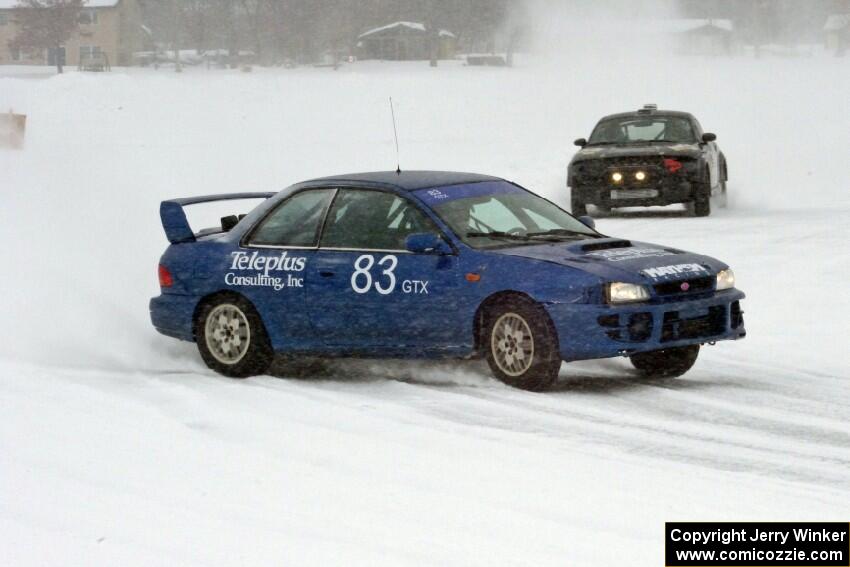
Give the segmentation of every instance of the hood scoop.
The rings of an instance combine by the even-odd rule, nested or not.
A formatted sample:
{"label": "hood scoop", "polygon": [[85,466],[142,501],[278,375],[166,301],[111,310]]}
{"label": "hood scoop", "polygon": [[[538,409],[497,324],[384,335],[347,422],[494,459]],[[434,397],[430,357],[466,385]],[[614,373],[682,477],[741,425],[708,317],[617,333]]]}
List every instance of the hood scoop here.
{"label": "hood scoop", "polygon": [[600,241],[594,242],[582,245],[580,250],[583,252],[591,252],[603,250],[622,248],[629,248],[633,246],[630,240],[616,239],[607,239]]}

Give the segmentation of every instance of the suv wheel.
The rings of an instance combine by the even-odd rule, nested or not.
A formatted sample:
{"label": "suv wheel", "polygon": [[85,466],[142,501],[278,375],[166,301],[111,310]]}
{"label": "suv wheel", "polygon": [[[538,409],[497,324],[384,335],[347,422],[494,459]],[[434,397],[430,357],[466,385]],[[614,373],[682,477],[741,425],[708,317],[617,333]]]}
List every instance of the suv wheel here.
{"label": "suv wheel", "polygon": [[577,217],[587,215],[587,206],[581,197],[575,189],[573,189],[571,195],[571,211],[573,215]]}
{"label": "suv wheel", "polygon": [[716,200],[719,207],[722,208],[727,208],[728,204],[727,187],[727,182],[724,180],[720,182],[720,186]]}
{"label": "suv wheel", "polygon": [[710,215],[711,211],[711,196],[710,187],[705,184],[696,186],[694,200],[689,208],[693,216],[698,217],[705,217]]}

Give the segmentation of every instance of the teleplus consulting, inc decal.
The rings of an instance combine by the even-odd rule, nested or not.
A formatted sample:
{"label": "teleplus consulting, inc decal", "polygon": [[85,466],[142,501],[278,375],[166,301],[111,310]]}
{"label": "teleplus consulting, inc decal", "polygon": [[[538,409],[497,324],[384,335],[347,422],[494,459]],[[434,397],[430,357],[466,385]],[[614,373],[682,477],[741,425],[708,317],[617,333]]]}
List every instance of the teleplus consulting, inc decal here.
{"label": "teleplus consulting, inc decal", "polygon": [[[225,275],[224,280],[227,285],[234,286],[249,286],[270,287],[277,291],[290,287],[303,288],[304,277],[299,275],[294,275],[290,272],[303,272],[307,258],[289,256],[287,251],[283,251],[279,255],[271,256],[262,255],[257,251],[250,253],[242,251],[231,252],[232,260],[229,270]],[[257,272],[250,275],[241,275],[233,272],[252,271]]]}

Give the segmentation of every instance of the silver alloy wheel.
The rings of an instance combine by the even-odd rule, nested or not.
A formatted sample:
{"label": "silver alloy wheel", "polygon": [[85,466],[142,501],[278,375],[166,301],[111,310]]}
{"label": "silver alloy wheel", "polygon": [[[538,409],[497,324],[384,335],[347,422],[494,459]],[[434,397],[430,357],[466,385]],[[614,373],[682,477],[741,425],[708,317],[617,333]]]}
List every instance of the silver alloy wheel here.
{"label": "silver alloy wheel", "polygon": [[510,376],[515,377],[524,374],[532,365],[534,353],[534,339],[530,328],[526,320],[516,313],[509,312],[504,314],[496,321],[491,334],[491,350],[495,361],[500,370]]}
{"label": "silver alloy wheel", "polygon": [[250,344],[250,328],[245,314],[237,307],[231,304],[222,304],[217,306],[208,314],[205,324],[205,338],[208,349],[215,359],[224,364],[231,365],[238,363],[246,354]]}

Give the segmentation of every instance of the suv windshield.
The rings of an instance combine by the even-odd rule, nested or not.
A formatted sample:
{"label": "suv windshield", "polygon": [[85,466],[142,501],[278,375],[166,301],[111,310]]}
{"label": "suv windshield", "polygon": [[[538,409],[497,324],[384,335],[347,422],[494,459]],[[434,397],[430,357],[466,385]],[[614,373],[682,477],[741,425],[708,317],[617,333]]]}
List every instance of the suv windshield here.
{"label": "suv windshield", "polygon": [[660,142],[695,143],[695,136],[689,119],[677,116],[657,116],[653,115],[619,118],[600,121],[594,129],[587,145],[602,144],[623,144],[637,142]]}
{"label": "suv windshield", "polygon": [[488,248],[569,240],[576,240],[600,237],[597,233],[554,204],[520,187],[504,181],[478,183],[418,191],[419,196],[446,222],[459,238],[474,248]]}

